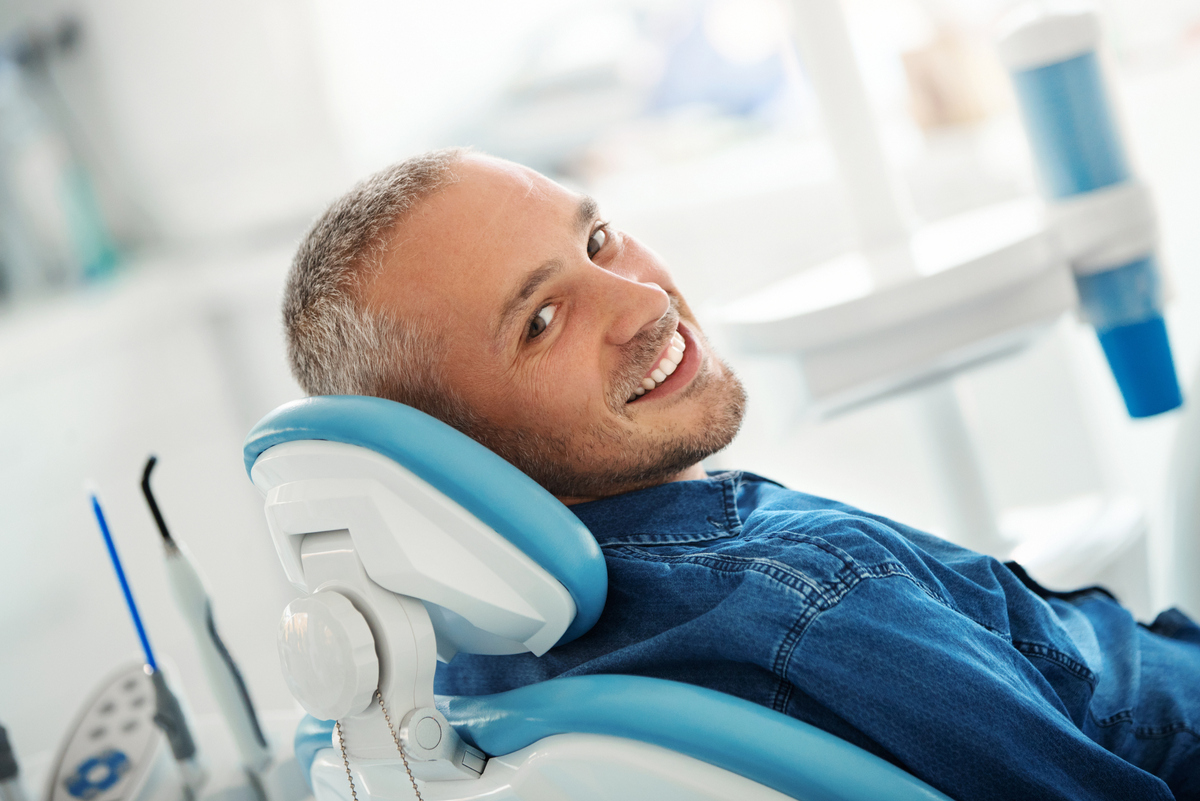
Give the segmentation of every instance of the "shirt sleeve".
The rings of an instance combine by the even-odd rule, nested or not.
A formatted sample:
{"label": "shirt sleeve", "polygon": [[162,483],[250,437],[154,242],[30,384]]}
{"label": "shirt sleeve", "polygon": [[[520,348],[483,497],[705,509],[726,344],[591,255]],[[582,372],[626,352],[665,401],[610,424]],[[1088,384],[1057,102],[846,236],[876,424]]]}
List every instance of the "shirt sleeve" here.
{"label": "shirt sleeve", "polygon": [[786,678],[812,700],[837,715],[888,751],[902,767],[955,799],[1039,799],[1173,799],[1164,782],[1090,741],[1073,723],[1045,678],[1004,636],[980,626],[934,597],[908,575],[863,578],[832,606],[810,620],[780,664]]}

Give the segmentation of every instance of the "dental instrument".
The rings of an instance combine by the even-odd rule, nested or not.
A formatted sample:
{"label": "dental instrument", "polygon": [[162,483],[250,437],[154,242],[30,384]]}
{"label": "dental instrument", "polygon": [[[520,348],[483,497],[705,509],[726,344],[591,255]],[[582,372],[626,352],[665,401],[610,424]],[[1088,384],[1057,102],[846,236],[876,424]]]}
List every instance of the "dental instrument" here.
{"label": "dental instrument", "polygon": [[1163,279],[1157,257],[1156,215],[1149,189],[1133,175],[1109,99],[1097,53],[1101,33],[1098,15],[1091,11],[1067,13],[1048,13],[1021,20],[999,41],[999,52],[1011,74],[1055,234],[1073,272],[1083,317],[1094,327],[1131,418],[1149,417],[1181,406],[1182,399],[1162,311],[1164,303]]}
{"label": "dental instrument", "polygon": [[20,779],[18,765],[6,729],[0,724],[0,801],[28,801]]}
{"label": "dental instrument", "polygon": [[170,759],[163,745],[164,734],[157,724],[156,685],[141,662],[133,662],[120,668],[101,682],[98,688],[83,705],[58,752],[49,775],[49,784],[43,797],[47,801],[175,801],[188,787],[170,767]]}
{"label": "dental instrument", "polygon": [[165,678],[156,661],[138,609],[124,571],[96,492],[91,490],[89,494],[92,510],[103,538],[145,656],[145,671],[152,683],[155,701],[154,722],[165,734],[184,782],[185,792],[189,799],[196,797],[206,778],[206,774],[198,759],[196,746],[179,701],[167,685]]}
{"label": "dental instrument", "polygon": [[162,537],[169,583],[178,608],[189,628],[200,653],[202,666],[223,717],[233,736],[239,757],[259,797],[266,797],[261,777],[272,765],[272,756],[241,673],[217,631],[209,598],[200,575],[189,555],[171,536],[150,486],[151,473],[158,460],[152,454],[146,462],[141,483],[142,491]]}

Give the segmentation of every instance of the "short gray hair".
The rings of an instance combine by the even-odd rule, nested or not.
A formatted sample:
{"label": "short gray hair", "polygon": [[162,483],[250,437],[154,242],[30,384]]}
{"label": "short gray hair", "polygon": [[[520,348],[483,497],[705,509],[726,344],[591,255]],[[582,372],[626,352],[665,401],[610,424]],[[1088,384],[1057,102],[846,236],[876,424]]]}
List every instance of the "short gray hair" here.
{"label": "short gray hair", "polygon": [[383,310],[367,309],[360,292],[379,271],[389,244],[387,236],[414,207],[454,179],[452,168],[465,155],[465,149],[453,148],[428,152],[382,170],[357,184],[319,217],[302,240],[292,264],[284,290],[283,317],[290,369],[303,390],[311,395],[350,394],[378,396],[409,404],[460,428],[468,428],[472,414],[440,377],[436,355],[440,334],[419,321],[395,319]]}

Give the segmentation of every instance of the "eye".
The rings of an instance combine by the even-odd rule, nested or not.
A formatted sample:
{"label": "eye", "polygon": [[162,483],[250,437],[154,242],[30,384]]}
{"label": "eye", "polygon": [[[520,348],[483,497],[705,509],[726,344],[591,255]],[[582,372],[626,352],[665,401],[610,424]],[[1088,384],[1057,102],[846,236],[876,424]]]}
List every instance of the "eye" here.
{"label": "eye", "polygon": [[533,339],[539,336],[546,330],[553,319],[556,311],[556,306],[552,305],[548,305],[541,308],[535,316],[531,319],[528,331],[528,339]]}
{"label": "eye", "polygon": [[589,258],[594,258],[607,241],[608,235],[606,227],[602,225],[595,230],[591,235],[587,244],[587,251]]}

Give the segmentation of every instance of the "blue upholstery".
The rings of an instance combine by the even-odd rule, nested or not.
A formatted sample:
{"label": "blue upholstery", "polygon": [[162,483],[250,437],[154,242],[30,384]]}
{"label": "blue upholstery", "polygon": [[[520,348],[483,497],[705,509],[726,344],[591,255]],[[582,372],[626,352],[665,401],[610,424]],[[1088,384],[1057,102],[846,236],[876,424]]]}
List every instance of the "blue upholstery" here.
{"label": "blue upholstery", "polygon": [[[895,766],[817,728],[748,701],[695,686],[644,677],[599,675],[560,678],[485,697],[439,697],[439,707],[463,737],[491,755],[509,754],[554,734],[583,733],[620,737],[657,745],[723,768],[796,798],[840,801],[929,801],[947,798]],[[567,588],[578,606],[577,617],[560,642],[579,636],[593,625],[604,607],[608,576],[597,542],[569,510],[509,463],[459,432],[412,408],[377,398],[344,396],[312,398],[287,404],[263,419],[248,436],[244,450],[247,471],[270,446],[297,440],[328,440],[362,446],[391,458],[442,491],[530,556]],[[295,755],[311,787],[311,768],[317,752],[330,746],[334,722],[305,717],[296,732]]]}
{"label": "blue upholstery", "polygon": [[306,715],[301,719],[294,736],[294,754],[309,789],[313,789],[311,774],[311,768],[318,752],[323,749],[332,747],[332,735],[336,721],[328,720],[319,720],[310,715]]}
{"label": "blue upholstery", "polygon": [[[949,801],[946,796],[897,767],[822,730],[778,712],[735,697],[691,685],[645,677],[594,675],[554,679],[503,693],[479,697],[439,697],[438,706],[462,737],[492,756],[508,754],[555,734],[582,733],[614,736],[653,744],[723,768],[797,799],[834,801]],[[328,748],[333,724],[308,719],[300,727],[324,731],[319,741]],[[307,776],[316,752],[305,750],[304,759],[298,744],[296,757]]]}
{"label": "blue upholstery", "polygon": [[389,400],[363,396],[324,396],[286,403],[262,419],[248,435],[243,448],[247,473],[264,450],[279,444],[300,440],[323,440],[358,445],[389,457],[433,486],[508,540],[564,585],[577,605],[576,617],[558,643],[570,642],[590,629],[602,613],[607,593],[607,572],[599,546],[583,524],[552,495],[502,458],[455,429],[415,409]]}
{"label": "blue upholstery", "polygon": [[585,733],[614,736],[651,743],[725,769],[796,798],[853,801],[930,801],[947,797],[893,765],[811,725],[743,699],[688,684],[636,676],[591,675],[556,679],[484,697],[446,697],[439,700],[443,713],[462,736],[489,754],[507,754],[554,734]]}

